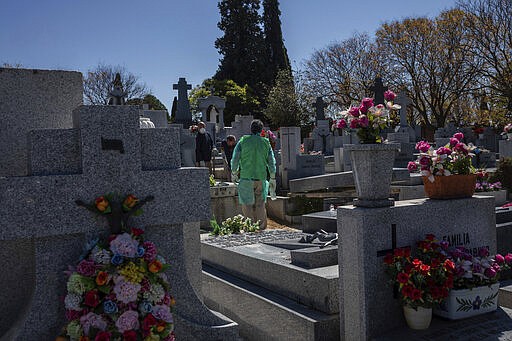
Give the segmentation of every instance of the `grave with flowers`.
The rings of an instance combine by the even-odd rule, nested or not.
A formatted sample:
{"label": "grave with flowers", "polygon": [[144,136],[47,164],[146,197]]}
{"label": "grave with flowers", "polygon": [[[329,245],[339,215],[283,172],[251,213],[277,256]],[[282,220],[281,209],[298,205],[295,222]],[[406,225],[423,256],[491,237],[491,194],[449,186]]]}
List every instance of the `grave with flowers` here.
{"label": "grave with flowers", "polygon": [[[151,326],[151,331],[169,337],[171,316],[168,309],[171,295],[177,302],[172,318],[178,339],[239,339],[236,324],[205,307],[200,296],[200,261],[195,255],[199,252],[199,221],[209,218],[209,190],[207,170],[180,167],[179,129],[139,129],[139,107],[129,106],[81,106],[73,111],[71,129],[32,130],[28,136],[28,176],[0,177],[0,239],[5,277],[0,301],[4,308],[0,315],[0,335],[7,340],[52,340],[65,326],[68,317],[67,335],[75,339],[88,331],[111,333],[136,331]],[[144,214],[123,222],[121,230],[113,230],[114,238],[108,239],[107,219],[94,219],[88,211],[78,206],[76,202],[91,203],[105,192],[121,195],[133,194],[145,203]],[[129,208],[137,198],[131,197],[120,201],[113,199],[105,203],[105,198],[96,200],[97,210],[123,207],[115,203],[123,202]],[[147,318],[149,305],[134,305],[132,299],[136,296],[153,302],[153,318]],[[152,241],[163,258],[149,259],[155,252],[146,241]],[[82,250],[97,235],[101,242],[90,244],[80,261]],[[76,266],[67,280],[64,272],[69,265]],[[149,294],[142,293],[142,288],[147,288],[146,277],[150,283]],[[80,304],[78,298],[68,294],[84,294]],[[189,182],[196,183],[193,188],[188,187]],[[152,292],[159,297],[153,301]],[[144,242],[139,229],[143,229]],[[124,265],[118,265],[121,257]]]}

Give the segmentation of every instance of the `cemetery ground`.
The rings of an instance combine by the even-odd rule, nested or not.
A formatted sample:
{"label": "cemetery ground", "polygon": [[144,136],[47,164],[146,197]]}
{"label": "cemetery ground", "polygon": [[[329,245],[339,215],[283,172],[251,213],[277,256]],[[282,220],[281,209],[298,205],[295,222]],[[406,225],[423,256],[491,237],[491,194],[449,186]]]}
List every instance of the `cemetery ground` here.
{"label": "cemetery ground", "polygon": [[[221,154],[213,153],[214,177],[209,179],[208,169],[194,166],[194,133],[186,126],[192,122],[187,96],[190,86],[183,77],[173,86],[178,92],[178,122],[168,124],[165,111],[123,104],[122,91],[112,92],[113,105],[82,105],[82,74],[75,72],[0,68],[0,112],[8,124],[0,126],[0,238],[3,268],[0,321],[1,340],[53,340],[60,333],[67,339],[84,341],[88,331],[106,339],[137,336],[165,340],[364,340],[372,339],[477,340],[508,340],[512,338],[512,290],[510,273],[504,272],[498,293],[462,301],[464,314],[497,305],[495,311],[454,321],[434,316],[430,328],[419,332],[408,328],[395,286],[389,284],[384,265],[389,256],[410,250],[427,237],[464,249],[463,257],[503,254],[503,262],[512,262],[512,209],[505,204],[511,200],[508,190],[475,193],[465,198],[438,200],[426,198],[422,176],[408,172],[406,160],[413,160],[419,136],[404,120],[396,130],[385,132],[391,156],[388,172],[390,182],[384,200],[359,201],[361,180],[356,175],[354,151],[358,136],[354,131],[331,130],[320,99],[317,103],[317,124],[310,137],[302,139],[299,127],[282,127],[274,143],[279,187],[276,200],[267,200],[268,229],[250,232],[255,226],[240,216],[236,184],[228,182]],[[475,162],[488,164],[487,172],[509,176],[511,142],[491,131],[476,137],[466,130],[449,124],[436,132],[433,143],[443,148],[454,134],[462,133],[482,150]],[[250,133],[251,116],[237,116],[230,126],[224,123],[221,109],[207,121],[207,130],[219,141],[228,135],[242,136]],[[245,232],[212,236],[212,219],[225,230],[249,230]],[[201,104],[222,107],[222,99],[205,97]],[[63,274],[72,265],[71,275]]]}

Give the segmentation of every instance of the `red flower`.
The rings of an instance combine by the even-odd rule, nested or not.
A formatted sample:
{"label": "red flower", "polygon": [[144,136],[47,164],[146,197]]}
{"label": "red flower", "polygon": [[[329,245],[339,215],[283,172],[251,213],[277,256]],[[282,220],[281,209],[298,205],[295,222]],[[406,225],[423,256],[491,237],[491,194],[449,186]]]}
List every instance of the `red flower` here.
{"label": "red flower", "polygon": [[427,234],[425,238],[426,240],[430,241],[434,241],[435,237],[433,234]]}
{"label": "red flower", "polygon": [[143,234],[144,232],[144,230],[137,228],[131,228],[131,233],[135,236],[139,236]]}
{"label": "red flower", "polygon": [[413,287],[409,285],[405,285],[402,289],[402,293],[404,297],[410,297],[412,296],[413,288]]}
{"label": "red flower", "polygon": [[415,268],[419,268],[422,264],[422,262],[418,259],[414,259],[412,262],[412,263]]}
{"label": "red flower", "polygon": [[91,290],[86,293],[84,300],[84,304],[90,307],[95,308],[100,302],[98,292],[97,290]]}
{"label": "red flower", "polygon": [[430,270],[430,266],[425,264],[421,264],[423,265],[420,265],[420,270],[424,275],[428,274],[428,273]]}
{"label": "red flower", "polygon": [[437,258],[433,258],[431,261],[431,267],[438,267],[441,263],[439,259]]}
{"label": "red flower", "polygon": [[99,331],[95,338],[95,341],[110,341],[111,337],[111,333],[109,332],[103,331]]}
{"label": "red flower", "polygon": [[389,265],[393,263],[394,258],[392,254],[388,253],[384,258],[384,263]]}
{"label": "red flower", "polygon": [[411,297],[413,300],[417,300],[421,299],[422,295],[422,294],[421,290],[415,288],[411,290],[413,291],[412,292]]}
{"label": "red flower", "polygon": [[128,330],[130,331],[125,331],[123,334],[123,341],[137,341],[137,333],[133,330]]}
{"label": "red flower", "polygon": [[409,275],[405,273],[402,272],[398,274],[397,279],[398,282],[403,284],[408,282],[409,278]]}
{"label": "red flower", "polygon": [[146,331],[151,329],[151,327],[157,324],[157,320],[156,319],[152,314],[148,314],[144,319],[142,325],[142,329]]}
{"label": "red flower", "polygon": [[411,251],[410,247],[406,247],[402,249],[404,249],[404,257],[408,258],[409,256],[410,258],[411,252]]}
{"label": "red flower", "polygon": [[397,257],[403,257],[404,255],[404,250],[401,248],[396,248],[398,249],[394,249],[394,256]]}
{"label": "red flower", "polygon": [[444,263],[444,268],[445,266],[446,270],[453,271],[455,270],[455,266],[454,262],[449,259],[446,259]]}

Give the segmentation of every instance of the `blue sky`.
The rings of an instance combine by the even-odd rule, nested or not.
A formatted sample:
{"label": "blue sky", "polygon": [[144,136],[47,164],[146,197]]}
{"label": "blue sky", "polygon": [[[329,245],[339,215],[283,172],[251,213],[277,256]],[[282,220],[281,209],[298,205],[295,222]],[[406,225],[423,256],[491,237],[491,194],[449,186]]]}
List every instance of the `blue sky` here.
{"label": "blue sky", "polygon": [[[194,86],[213,75],[217,69],[219,56],[214,46],[214,40],[222,34],[216,26],[219,19],[217,0],[2,0],[0,15],[0,63],[19,63],[28,68],[77,70],[85,72],[100,62],[115,65],[122,65],[141,78],[158,98],[169,108],[176,91],[172,91],[172,84],[183,76]],[[355,1],[333,0],[281,0],[282,26],[286,46],[294,68],[300,67],[303,60],[309,57],[314,50],[319,49],[334,41],[345,39],[355,32],[366,32],[373,34],[380,24],[386,21],[414,16],[435,16],[441,11],[454,5],[455,0],[361,0]]]}

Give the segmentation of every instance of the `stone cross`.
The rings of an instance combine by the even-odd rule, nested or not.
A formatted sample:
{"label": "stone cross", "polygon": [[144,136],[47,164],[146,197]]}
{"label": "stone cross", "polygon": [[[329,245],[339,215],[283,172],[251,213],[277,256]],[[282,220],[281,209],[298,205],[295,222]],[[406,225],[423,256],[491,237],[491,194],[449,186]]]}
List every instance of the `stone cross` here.
{"label": "stone cross", "polygon": [[[194,265],[195,253],[201,249],[196,234],[199,230],[198,221],[209,219],[209,188],[207,170],[199,168],[180,168],[179,129],[139,129],[139,108],[135,106],[82,106],[73,111],[73,128],[37,130],[29,134],[29,176],[0,178],[0,252],[5,273],[0,301],[0,330],[7,331],[0,337],[10,340],[28,340],[35,339],[53,340],[65,323],[63,304],[60,299],[66,292],[64,270],[77,262],[87,240],[96,235],[108,233],[105,221],[92,218],[90,213],[76,205],[74,201],[92,202],[96,196],[112,192],[124,195],[133,193],[140,198],[154,195],[154,200],[146,205],[142,216],[133,218],[134,226],[145,228],[147,239],[155,242],[170,264],[168,273],[173,294],[177,299],[176,334],[183,333],[181,339],[193,339],[191,334],[200,339],[232,339],[233,328],[222,328],[229,323],[207,309],[196,294],[200,287],[200,263]],[[195,266],[197,275],[192,271]]]}
{"label": "stone cross", "polygon": [[325,120],[325,109],[328,105],[328,104],[324,102],[322,96],[321,98],[320,96],[316,98],[316,102],[314,103],[313,104],[316,110],[316,120]]}
{"label": "stone cross", "polygon": [[188,98],[188,90],[192,90],[192,85],[187,83],[185,78],[179,78],[178,84],[173,84],[173,89],[178,91],[178,96],[175,123],[182,124],[186,127],[192,123],[192,115],[190,110],[190,106]]}
{"label": "stone cross", "polygon": [[407,108],[412,102],[405,91],[401,91],[398,95],[396,99],[396,102],[401,106],[400,113],[400,126],[402,127],[406,127],[408,126],[407,117]]}
{"label": "stone cross", "polygon": [[380,104],[384,104],[384,92],[389,89],[383,85],[382,78],[378,75],[375,79],[374,84],[369,90],[373,92],[374,94],[374,103],[375,105]]}

